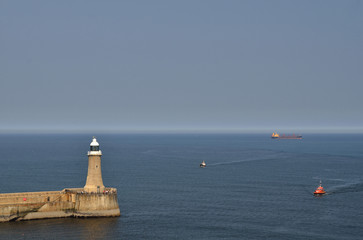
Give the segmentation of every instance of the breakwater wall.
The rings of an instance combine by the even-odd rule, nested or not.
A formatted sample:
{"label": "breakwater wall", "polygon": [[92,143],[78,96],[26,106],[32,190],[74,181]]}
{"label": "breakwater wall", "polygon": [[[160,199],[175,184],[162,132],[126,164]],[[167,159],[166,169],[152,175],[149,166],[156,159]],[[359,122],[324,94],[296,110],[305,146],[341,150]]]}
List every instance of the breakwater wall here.
{"label": "breakwater wall", "polygon": [[73,217],[113,217],[120,216],[120,212],[117,199],[117,190],[114,188],[107,188],[102,192],[85,192],[83,188],[68,188],[61,191],[30,192],[18,193],[10,193],[0,194],[0,222],[50,218]]}

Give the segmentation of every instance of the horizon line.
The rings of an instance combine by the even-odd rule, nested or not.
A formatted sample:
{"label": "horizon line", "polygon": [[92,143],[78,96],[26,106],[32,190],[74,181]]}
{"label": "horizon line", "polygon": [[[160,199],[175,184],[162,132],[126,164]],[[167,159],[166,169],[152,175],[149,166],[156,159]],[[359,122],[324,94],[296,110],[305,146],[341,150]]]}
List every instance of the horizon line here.
{"label": "horizon line", "polygon": [[0,128],[0,134],[62,134],[60,133],[69,134],[84,134],[93,133],[106,134],[148,134],[179,134],[184,133],[189,134],[196,133],[200,134],[217,133],[224,134],[222,133],[230,134],[234,133],[239,134],[272,134],[272,132],[291,134],[327,133],[328,134],[343,133],[350,134],[354,133],[359,134],[363,134],[363,127],[359,127],[353,128],[354,127],[338,128],[320,128],[316,127],[304,128],[264,128],[258,128],[254,127],[248,128],[100,128],[96,129],[88,128],[76,128],[72,127],[66,128],[58,128],[53,128]]}

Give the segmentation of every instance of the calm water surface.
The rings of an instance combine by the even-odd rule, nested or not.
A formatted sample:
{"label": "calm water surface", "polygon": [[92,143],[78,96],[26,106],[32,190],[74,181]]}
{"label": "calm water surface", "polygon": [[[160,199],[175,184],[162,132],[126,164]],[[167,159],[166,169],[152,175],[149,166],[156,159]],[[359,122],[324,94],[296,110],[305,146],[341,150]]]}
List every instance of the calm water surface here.
{"label": "calm water surface", "polygon": [[[130,135],[97,135],[102,153],[102,172],[105,186],[116,187],[122,216],[118,218],[84,219],[55,219],[4,223],[0,223],[0,236],[4,239],[99,239],[103,238],[126,239],[363,239],[363,135],[304,135],[304,140],[271,140],[268,135],[179,134],[149,135],[134,134]],[[32,191],[61,190],[66,187],[83,187],[86,180],[88,160],[86,155],[92,135],[0,135],[0,193]],[[312,194],[321,179],[328,194],[315,198]],[[204,159],[208,166],[204,169],[199,168],[199,164]]]}

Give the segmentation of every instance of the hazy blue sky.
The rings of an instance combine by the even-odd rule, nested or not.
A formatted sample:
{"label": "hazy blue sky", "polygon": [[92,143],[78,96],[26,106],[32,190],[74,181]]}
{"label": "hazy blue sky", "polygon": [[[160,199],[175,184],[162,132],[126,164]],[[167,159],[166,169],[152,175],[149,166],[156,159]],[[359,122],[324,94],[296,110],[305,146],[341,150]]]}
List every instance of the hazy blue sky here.
{"label": "hazy blue sky", "polygon": [[210,1],[168,1],[8,1],[0,0],[0,131],[45,130],[91,131],[182,130],[201,130],[276,131],[289,130],[301,133],[308,130],[331,131],[363,131],[363,2],[358,0],[334,1],[254,1]]}

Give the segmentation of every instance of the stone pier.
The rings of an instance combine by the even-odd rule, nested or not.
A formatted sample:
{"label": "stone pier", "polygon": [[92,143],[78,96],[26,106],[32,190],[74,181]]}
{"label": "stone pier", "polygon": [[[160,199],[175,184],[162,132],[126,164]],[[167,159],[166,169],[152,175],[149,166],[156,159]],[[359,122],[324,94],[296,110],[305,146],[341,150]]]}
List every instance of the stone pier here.
{"label": "stone pier", "polygon": [[103,185],[101,170],[101,152],[96,138],[94,138],[90,145],[90,151],[88,152],[89,162],[86,184],[84,188],[69,188],[58,191],[32,192],[14,193],[6,193],[0,194],[0,222],[50,218],[75,217],[115,217],[120,216],[120,211],[117,198],[117,188],[108,188]]}

